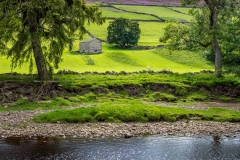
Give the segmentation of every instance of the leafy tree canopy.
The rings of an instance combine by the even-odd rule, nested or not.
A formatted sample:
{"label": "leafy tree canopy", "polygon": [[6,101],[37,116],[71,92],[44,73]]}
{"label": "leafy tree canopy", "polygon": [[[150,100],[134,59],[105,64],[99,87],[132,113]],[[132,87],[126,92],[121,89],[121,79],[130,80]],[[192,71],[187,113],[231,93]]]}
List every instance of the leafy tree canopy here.
{"label": "leafy tree canopy", "polygon": [[0,0],[0,49],[0,54],[5,55],[12,60],[12,68],[20,66],[26,62],[30,62],[30,70],[31,72],[34,62],[36,64],[39,77],[40,80],[48,79],[48,72],[49,74],[52,65],[57,68],[59,63],[61,60],[62,53],[66,45],[68,45],[70,49],[72,48],[73,40],[81,38],[86,31],[83,24],[92,22],[98,24],[102,24],[104,21],[98,8],[86,5],[83,0]]}
{"label": "leafy tree canopy", "polygon": [[116,19],[112,22],[110,24],[107,29],[108,33],[107,38],[108,43],[113,44],[115,44],[122,48],[137,45],[138,41],[139,40],[141,31],[137,22],[129,21],[131,20],[123,18],[119,18],[117,19]]}
{"label": "leafy tree canopy", "polygon": [[194,16],[194,20],[190,24],[186,24],[176,23],[175,24],[171,23],[166,27],[164,35],[159,40],[163,42],[166,42],[169,49],[195,49],[201,47],[208,48],[213,51],[212,53],[215,57],[215,76],[222,76],[222,59],[224,54],[230,51],[239,50],[239,43],[237,43],[239,40],[239,32],[237,28],[239,25],[239,10],[238,8],[239,0],[183,0],[180,1],[185,5],[190,5],[194,8],[189,13]]}

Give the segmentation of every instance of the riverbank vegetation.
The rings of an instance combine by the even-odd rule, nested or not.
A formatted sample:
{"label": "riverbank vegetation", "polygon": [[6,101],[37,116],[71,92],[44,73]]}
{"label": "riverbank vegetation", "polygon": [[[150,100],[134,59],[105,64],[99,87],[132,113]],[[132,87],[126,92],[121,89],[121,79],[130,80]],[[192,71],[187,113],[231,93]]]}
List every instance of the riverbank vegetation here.
{"label": "riverbank vegetation", "polygon": [[69,110],[59,110],[43,114],[36,116],[33,120],[37,122],[42,122],[55,123],[59,122],[70,123],[75,123],[98,122],[149,122],[168,121],[173,122],[184,119],[187,120],[204,120],[219,121],[240,122],[240,111],[233,111],[225,109],[219,108],[210,108],[206,110],[189,110],[181,108],[175,107],[161,107],[154,105],[145,105],[136,101],[132,101],[130,104],[107,103],[94,107],[84,108],[80,108]]}
{"label": "riverbank vegetation", "polygon": [[[178,50],[172,51],[162,47],[165,43],[160,43],[159,39],[164,33],[164,28],[168,24],[163,22],[168,20],[172,21],[178,20],[182,23],[189,22],[192,17],[186,14],[190,8],[159,7],[147,6],[135,6],[115,5],[111,7],[103,7],[103,15],[107,15],[111,14],[115,19],[121,16],[138,21],[141,32],[140,39],[137,47],[121,49],[103,42],[103,53],[99,54],[81,54],[78,52],[79,42],[74,42],[72,51],[62,47],[63,53],[61,57],[64,60],[58,63],[60,68],[53,70],[52,80],[38,81],[36,74],[27,74],[29,67],[26,63],[23,63],[21,68],[12,70],[10,63],[5,56],[0,55],[1,66],[0,73],[8,73],[0,75],[0,111],[17,110],[58,110],[36,117],[34,120],[38,122],[66,122],[75,123],[94,122],[98,121],[103,122],[141,122],[164,121],[175,121],[183,119],[190,120],[208,120],[238,122],[240,121],[239,109],[236,105],[237,111],[211,107],[205,111],[198,108],[191,110],[181,108],[181,104],[191,104],[197,102],[208,102],[212,101],[229,102],[239,102],[240,98],[240,89],[239,91],[240,80],[239,76],[225,72],[224,67],[222,76],[216,77],[213,73],[213,64],[206,60],[207,56],[206,51],[202,49],[196,48],[189,50]],[[112,17],[107,17],[106,23],[100,26],[92,24],[86,25],[86,29],[94,36],[103,40],[107,39],[107,27],[112,20]],[[156,17],[150,14],[156,14],[160,16],[156,21]],[[163,15],[159,10],[164,11],[168,15]],[[132,13],[134,12],[145,12],[145,14]],[[33,73],[36,73],[36,68],[33,67]],[[118,9],[124,9],[132,12],[123,11]],[[89,38],[89,35],[85,35],[84,39]],[[168,107],[160,104],[167,103]]]}
{"label": "riverbank vegetation", "polygon": [[43,83],[36,81],[33,75],[0,75],[1,83],[1,111],[14,110],[36,110],[61,109],[68,108],[72,106],[79,107],[88,106],[90,107],[107,103],[127,105],[132,104],[139,102],[143,104],[163,102],[170,103],[174,106],[178,106],[178,103],[192,103],[197,101],[204,102],[214,101],[229,102],[238,102],[240,94],[239,88],[240,82],[240,78],[233,75],[227,75],[220,78],[215,77],[212,71],[203,71],[200,73],[188,73],[180,74],[165,70],[157,72],[144,70],[146,71],[127,73],[129,72],[111,72],[99,73],[97,72],[77,74],[60,74],[54,75],[54,81]]}

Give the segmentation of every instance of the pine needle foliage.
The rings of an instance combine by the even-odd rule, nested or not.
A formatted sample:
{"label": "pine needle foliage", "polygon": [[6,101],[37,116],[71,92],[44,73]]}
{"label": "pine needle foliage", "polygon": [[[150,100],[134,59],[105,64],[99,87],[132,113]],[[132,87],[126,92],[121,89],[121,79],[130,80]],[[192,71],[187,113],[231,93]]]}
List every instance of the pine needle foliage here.
{"label": "pine needle foliage", "polygon": [[0,1],[0,48],[1,46],[0,55],[6,55],[12,61],[11,68],[21,67],[25,62],[30,62],[30,71],[32,71],[34,60],[38,70],[39,80],[48,79],[47,75],[50,70],[52,70],[52,66],[57,68],[59,63],[63,60],[61,58],[64,48],[68,45],[71,50],[74,39],[81,39],[86,30],[84,27],[84,23],[92,23],[101,24],[105,21],[101,16],[101,12],[97,7],[89,6],[82,0],[9,0]]}

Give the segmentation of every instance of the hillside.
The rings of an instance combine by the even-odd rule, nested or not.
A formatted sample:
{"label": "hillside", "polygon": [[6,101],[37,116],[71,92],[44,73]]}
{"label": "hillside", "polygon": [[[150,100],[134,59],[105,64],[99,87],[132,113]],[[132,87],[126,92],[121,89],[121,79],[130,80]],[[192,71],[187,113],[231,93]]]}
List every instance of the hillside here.
{"label": "hillside", "polygon": [[[68,70],[78,72],[104,72],[109,71],[122,72],[120,71],[132,72],[146,70],[150,69],[156,71],[165,70],[169,70],[180,73],[189,72],[198,72],[202,70],[212,70],[213,66],[204,59],[204,51],[175,51],[172,53],[165,49],[155,49],[156,46],[160,46],[165,44],[159,42],[159,38],[163,35],[165,26],[167,25],[166,21],[173,20],[178,20],[184,22],[188,22],[192,17],[187,14],[189,8],[175,7],[151,6],[125,5],[130,3],[143,4],[147,2],[161,4],[159,3],[170,4],[176,3],[179,1],[138,1],[114,1],[115,2],[121,2],[125,4],[111,5],[105,5],[100,7],[103,13],[103,16],[106,16],[106,22],[102,25],[86,24],[85,26],[91,35],[105,41],[107,36],[107,28],[113,19],[121,17],[128,18],[138,22],[141,30],[140,39],[138,43],[138,47],[124,50],[116,48],[104,42],[102,45],[102,54],[88,54],[90,55],[83,54],[79,54],[79,42],[82,40],[75,40],[73,47],[73,51],[70,51],[66,48],[63,53],[62,60],[59,65],[59,68],[54,70],[54,74],[61,70]],[[1,65],[6,66],[1,68],[0,69],[0,73],[7,73],[11,72],[24,73],[29,73],[29,65],[25,63],[21,68],[11,69],[10,59],[8,59],[4,56],[0,56]],[[84,39],[90,39],[89,35],[85,34]],[[36,69],[34,67],[32,73],[36,73]],[[150,25],[152,29],[148,29]],[[151,51],[147,49],[152,48]]]}
{"label": "hillside", "polygon": [[106,3],[123,4],[127,4],[144,5],[169,5],[180,6],[180,0],[130,0],[132,1],[126,0],[84,0],[88,3],[97,3],[101,2]]}

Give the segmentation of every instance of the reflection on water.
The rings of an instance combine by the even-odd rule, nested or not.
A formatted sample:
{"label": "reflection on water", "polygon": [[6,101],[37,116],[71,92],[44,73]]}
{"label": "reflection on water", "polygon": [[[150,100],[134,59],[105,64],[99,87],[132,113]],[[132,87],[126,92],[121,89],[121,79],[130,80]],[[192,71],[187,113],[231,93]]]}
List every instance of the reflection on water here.
{"label": "reflection on water", "polygon": [[38,159],[42,160],[51,159],[68,159],[91,160],[96,159],[100,160],[104,159],[111,160],[116,160],[118,159],[127,160],[189,160],[208,159],[215,160],[227,160],[240,159],[240,137],[234,138],[223,138],[218,141],[214,141],[212,137],[199,138],[189,137],[170,137],[151,136],[147,137],[136,137],[129,139],[101,139],[97,140],[87,139],[60,139],[40,138],[33,140],[28,140],[13,138],[2,141],[0,140],[0,160],[11,159]]}

